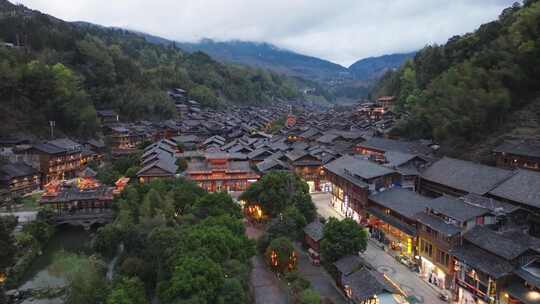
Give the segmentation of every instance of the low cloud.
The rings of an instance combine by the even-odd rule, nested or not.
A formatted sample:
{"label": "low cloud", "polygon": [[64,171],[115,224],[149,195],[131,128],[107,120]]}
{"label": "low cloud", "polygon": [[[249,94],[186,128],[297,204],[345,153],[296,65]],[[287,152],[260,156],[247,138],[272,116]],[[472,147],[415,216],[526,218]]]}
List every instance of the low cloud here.
{"label": "low cloud", "polygon": [[267,42],[305,54],[323,58],[347,66],[361,58],[399,52],[413,51],[431,43],[443,43],[452,36],[472,31],[481,24],[497,18],[501,11],[512,4],[515,0],[334,0],[174,0],[18,0],[19,3],[69,21],[85,21],[103,25],[129,28],[180,41],[197,41],[202,38],[211,38],[219,41],[234,39]]}

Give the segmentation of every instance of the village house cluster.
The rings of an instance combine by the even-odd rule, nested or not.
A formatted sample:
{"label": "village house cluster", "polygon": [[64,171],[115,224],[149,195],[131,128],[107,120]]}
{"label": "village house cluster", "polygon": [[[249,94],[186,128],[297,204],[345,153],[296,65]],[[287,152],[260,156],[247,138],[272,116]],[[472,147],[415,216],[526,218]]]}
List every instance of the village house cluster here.
{"label": "village house cluster", "polygon": [[[339,213],[356,221],[370,230],[370,236],[403,262],[418,271],[421,277],[438,289],[450,291],[457,303],[538,303],[540,296],[540,151],[538,142],[506,141],[493,151],[496,167],[437,155],[439,146],[429,141],[406,141],[389,138],[388,133],[399,117],[390,110],[394,97],[383,97],[375,102],[321,112],[306,106],[292,107],[282,102],[270,107],[231,107],[226,110],[202,109],[196,101],[188,100],[184,90],[174,89],[168,93],[175,101],[179,119],[155,123],[146,121],[126,123],[112,110],[99,111],[104,137],[97,140],[76,141],[68,139],[55,139],[43,142],[13,138],[0,140],[4,160],[0,169],[3,198],[24,195],[40,189],[46,190],[40,203],[52,205],[62,215],[77,213],[103,213],[109,209],[113,198],[129,181],[126,177],[118,180],[115,188],[100,185],[87,163],[102,161],[108,151],[113,158],[140,152],[139,170],[132,182],[146,183],[154,179],[184,177],[192,180],[207,191],[241,192],[265,174],[274,170],[288,170],[296,173],[306,181],[311,192],[327,192],[331,194],[330,205]],[[382,298],[385,294],[396,294],[396,288],[374,269],[354,267],[360,257],[348,257],[335,264],[340,273],[338,284],[355,303],[372,303],[374,291]],[[306,227],[306,241],[313,252],[318,252],[322,234],[322,222],[313,222]]]}

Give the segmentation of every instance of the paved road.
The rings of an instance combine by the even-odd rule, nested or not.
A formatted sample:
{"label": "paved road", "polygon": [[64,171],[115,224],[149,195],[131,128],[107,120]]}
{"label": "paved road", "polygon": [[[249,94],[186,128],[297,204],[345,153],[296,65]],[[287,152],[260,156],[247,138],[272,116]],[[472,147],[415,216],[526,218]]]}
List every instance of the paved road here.
{"label": "paved road", "polygon": [[288,296],[281,284],[272,272],[268,270],[263,259],[259,254],[251,259],[253,267],[250,278],[256,304],[288,304]]}
{"label": "paved road", "polygon": [[[376,246],[369,242],[366,252],[363,254],[365,259],[367,260],[380,272],[386,273],[392,280],[400,286],[407,296],[415,296],[419,301],[419,303],[434,304],[441,304],[445,303],[438,298],[438,293],[415,273],[412,272],[402,264],[396,261],[393,257]],[[334,217],[341,219],[344,217],[329,205],[330,199],[330,194],[325,193],[312,194],[312,198],[320,215],[325,218]]]}
{"label": "paved road", "polygon": [[[250,276],[250,280],[253,293],[256,304],[288,304],[288,293],[286,288],[266,266],[263,258],[260,254],[251,258],[252,266],[252,270]],[[246,234],[249,238],[257,240],[264,232],[256,227],[250,225],[246,225]]]}
{"label": "paved road", "polygon": [[335,304],[346,304],[344,297],[335,285],[333,278],[326,272],[322,266],[314,266],[311,262],[306,252],[302,250],[300,244],[295,243],[296,250],[299,254],[298,259],[298,272],[311,283],[311,287],[319,293],[321,297],[329,299]]}

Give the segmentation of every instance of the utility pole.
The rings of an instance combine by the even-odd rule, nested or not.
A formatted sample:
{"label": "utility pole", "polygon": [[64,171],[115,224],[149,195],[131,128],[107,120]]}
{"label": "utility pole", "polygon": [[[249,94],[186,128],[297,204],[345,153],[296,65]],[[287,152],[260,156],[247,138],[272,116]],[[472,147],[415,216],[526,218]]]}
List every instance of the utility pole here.
{"label": "utility pole", "polygon": [[50,128],[51,140],[54,139],[54,133],[55,121],[49,121]]}

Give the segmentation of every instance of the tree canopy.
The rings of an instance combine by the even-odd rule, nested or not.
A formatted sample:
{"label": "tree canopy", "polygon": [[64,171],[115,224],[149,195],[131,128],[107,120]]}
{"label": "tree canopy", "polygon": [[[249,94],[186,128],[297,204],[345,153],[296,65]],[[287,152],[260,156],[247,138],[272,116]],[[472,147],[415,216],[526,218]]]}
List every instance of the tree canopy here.
{"label": "tree canopy", "polygon": [[324,261],[328,263],[332,263],[348,255],[355,255],[359,252],[363,252],[367,247],[367,231],[361,227],[352,219],[348,218],[341,220],[331,217],[325,225],[323,231],[324,238],[321,242],[321,256]]}
{"label": "tree canopy", "polygon": [[1,9],[7,11],[0,20],[0,41],[13,42],[18,48],[0,48],[0,96],[4,109],[0,117],[5,123],[2,132],[6,133],[23,128],[40,136],[48,133],[48,121],[53,120],[57,122],[57,128],[73,135],[86,137],[95,135],[99,128],[96,109],[113,109],[119,112],[121,118],[126,120],[149,119],[168,119],[174,117],[175,110],[174,103],[165,92],[173,87],[187,90],[190,98],[196,99],[204,106],[217,107],[229,102],[240,104],[269,103],[276,99],[289,99],[301,96],[292,79],[262,70],[219,63],[202,52],[185,53],[174,44],[166,45],[150,43],[141,35],[128,31],[78,23],[69,23],[21,6],[7,5]]}
{"label": "tree canopy", "polygon": [[460,148],[477,141],[498,130],[511,113],[536,100],[540,83],[540,71],[536,68],[540,62],[540,31],[537,25],[540,23],[540,2],[532,0],[521,5],[517,3],[503,11],[497,20],[481,25],[476,32],[450,38],[445,45],[429,45],[416,54],[415,58],[404,64],[399,70],[388,72],[379,83],[373,92],[373,96],[392,95],[397,97],[396,110],[403,113],[405,117],[392,132],[396,134],[412,138],[432,138],[438,141],[447,142],[450,150]]}
{"label": "tree canopy", "polygon": [[294,206],[299,210],[308,222],[312,222],[316,214],[316,209],[309,194],[309,187],[306,182],[302,180],[299,176],[293,173],[282,171],[275,171],[263,176],[260,180],[255,183],[251,184],[249,188],[240,196],[240,199],[246,201],[247,206],[254,205],[260,206],[264,214],[275,217],[284,212],[286,208]]}
{"label": "tree canopy", "polygon": [[[255,243],[246,237],[239,205],[226,193],[207,193],[190,181],[182,179],[156,180],[149,183],[129,185],[117,200],[118,214],[114,222],[98,230],[94,243],[94,248],[103,255],[110,256],[121,242],[124,246],[118,261],[118,280],[106,297],[109,303],[123,303],[129,299],[131,289],[142,291],[146,294],[156,294],[163,303],[247,303],[247,281],[249,270],[249,260],[255,253]],[[145,285],[141,290],[138,281]]]}

